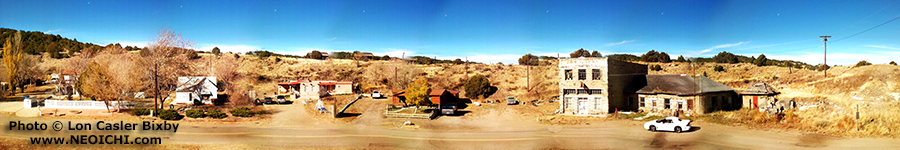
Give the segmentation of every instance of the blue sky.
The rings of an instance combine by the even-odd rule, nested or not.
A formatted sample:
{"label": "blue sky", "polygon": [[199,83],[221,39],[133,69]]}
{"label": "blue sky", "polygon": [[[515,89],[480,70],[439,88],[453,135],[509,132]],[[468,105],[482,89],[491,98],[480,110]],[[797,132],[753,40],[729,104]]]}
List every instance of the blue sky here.
{"label": "blue sky", "polygon": [[722,51],[755,56],[765,53],[768,58],[797,60],[813,64],[822,63],[823,43],[818,36],[831,35],[828,46],[829,64],[850,65],[864,59],[877,64],[900,60],[900,21],[891,22],[852,37],[848,37],[900,16],[900,5],[897,0],[869,1],[692,1],[688,0],[596,1],[426,1],[419,0],[402,1],[95,1],[14,1],[0,0],[0,27],[43,32],[103,45],[114,43],[145,46],[161,28],[171,28],[198,44],[193,48],[206,51],[216,46],[226,51],[242,52],[263,49],[286,54],[303,55],[311,50],[332,51],[366,51],[381,55],[401,56],[420,55],[445,59],[463,58],[488,63],[514,63],[521,56],[528,53],[554,56],[558,53],[564,56],[580,48],[598,51],[605,55],[615,53],[642,54],[652,49],[669,53],[675,59],[679,54],[688,57],[710,57]]}

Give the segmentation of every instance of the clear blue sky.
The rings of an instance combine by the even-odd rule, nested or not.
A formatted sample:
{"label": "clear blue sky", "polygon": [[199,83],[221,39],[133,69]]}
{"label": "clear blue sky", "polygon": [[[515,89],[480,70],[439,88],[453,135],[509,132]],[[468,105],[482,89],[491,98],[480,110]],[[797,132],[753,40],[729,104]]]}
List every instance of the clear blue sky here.
{"label": "clear blue sky", "polygon": [[687,57],[710,57],[722,51],[745,55],[766,54],[768,58],[798,60],[813,64],[822,63],[822,40],[817,36],[826,35],[834,36],[829,41],[829,64],[849,65],[863,59],[877,64],[900,60],[900,21],[895,21],[850,38],[837,41],[900,16],[900,5],[896,0],[870,1],[773,1],[753,0],[731,1],[650,0],[634,1],[427,1],[420,0],[404,1],[167,1],[136,2],[132,1],[36,1],[1,0],[0,5],[0,26],[22,30],[39,31],[98,44],[119,43],[142,46],[153,39],[159,29],[170,27],[196,43],[195,49],[208,51],[216,45],[225,51],[241,52],[262,49],[288,54],[302,55],[311,50],[334,51],[366,51],[381,55],[398,56],[402,53],[449,59],[468,57],[473,61],[515,63],[516,59],[527,53],[543,55],[566,55],[580,48],[598,51],[605,55],[615,53],[642,54],[652,49],[669,53],[674,58],[681,54]]}

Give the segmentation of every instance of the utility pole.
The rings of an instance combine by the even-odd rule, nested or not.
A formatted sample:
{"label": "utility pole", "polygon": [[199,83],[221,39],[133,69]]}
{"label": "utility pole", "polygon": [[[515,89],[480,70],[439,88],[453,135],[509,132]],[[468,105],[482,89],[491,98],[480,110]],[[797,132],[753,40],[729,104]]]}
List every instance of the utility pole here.
{"label": "utility pole", "polygon": [[833,36],[829,36],[825,35],[827,36],[821,36],[819,37],[824,39],[824,64],[823,69],[824,75],[827,79],[827,68],[828,70],[827,61],[827,39],[832,37]]}

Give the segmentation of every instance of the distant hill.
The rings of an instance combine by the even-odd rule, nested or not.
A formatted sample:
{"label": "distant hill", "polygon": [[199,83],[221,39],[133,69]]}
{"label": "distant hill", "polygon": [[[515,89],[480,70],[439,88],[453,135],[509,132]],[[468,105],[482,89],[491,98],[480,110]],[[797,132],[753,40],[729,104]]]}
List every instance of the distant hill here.
{"label": "distant hill", "polygon": [[[59,56],[53,58],[62,58],[85,49],[99,50],[103,48],[102,46],[91,43],[78,42],[77,39],[72,39],[61,37],[60,35],[48,34],[38,31],[21,31],[24,46],[23,49],[26,54],[37,55],[46,52],[51,53],[51,56]],[[0,47],[3,47],[7,38],[12,38],[18,30],[6,28],[0,28]],[[66,54],[61,54],[59,53],[70,51]],[[56,53],[59,55],[52,55],[52,53]]]}

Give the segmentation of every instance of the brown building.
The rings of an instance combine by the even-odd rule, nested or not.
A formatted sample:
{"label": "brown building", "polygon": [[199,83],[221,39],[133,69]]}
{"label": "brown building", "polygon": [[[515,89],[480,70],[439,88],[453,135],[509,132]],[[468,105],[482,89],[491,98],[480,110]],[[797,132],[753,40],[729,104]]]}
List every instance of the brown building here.
{"label": "brown building", "polygon": [[[434,89],[429,93],[429,97],[433,105],[434,104],[438,104],[438,105],[450,103],[456,103],[459,101],[458,96],[458,91],[449,90],[443,89]],[[394,105],[401,106],[405,106],[406,102],[405,91],[399,90],[395,90],[393,94],[392,103]]]}
{"label": "brown building", "polygon": [[735,110],[740,108],[741,104],[737,99],[737,94],[734,89],[712,80],[704,76],[700,75],[691,76],[687,75],[646,75],[646,86],[634,92],[639,96],[638,107],[640,111],[667,114],[672,114],[674,111],[679,110],[687,114],[702,114],[722,110]]}

